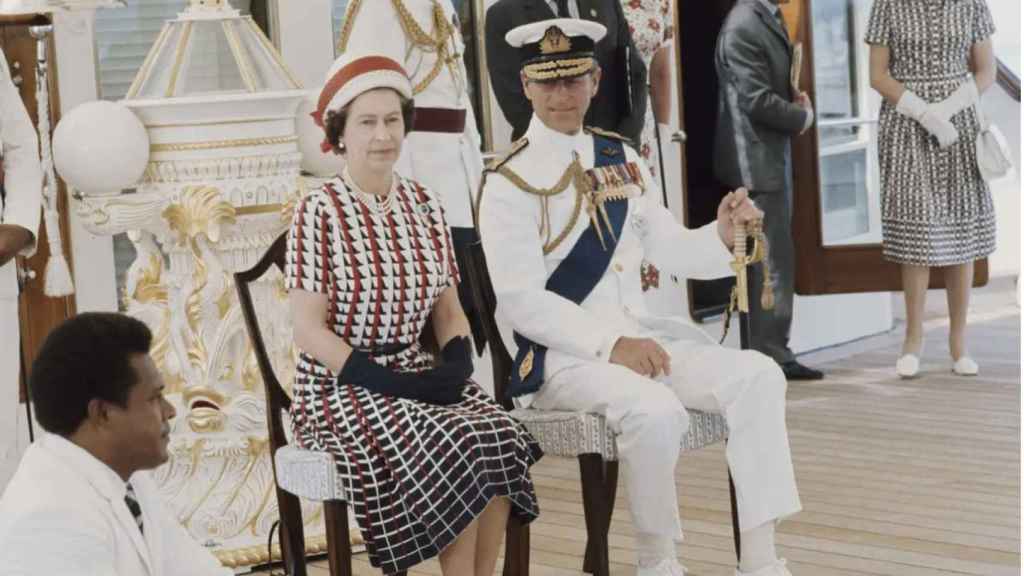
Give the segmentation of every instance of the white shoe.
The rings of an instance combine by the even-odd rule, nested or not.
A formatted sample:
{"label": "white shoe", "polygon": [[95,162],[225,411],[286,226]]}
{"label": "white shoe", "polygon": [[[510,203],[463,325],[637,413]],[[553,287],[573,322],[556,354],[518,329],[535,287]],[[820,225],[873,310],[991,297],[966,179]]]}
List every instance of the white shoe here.
{"label": "white shoe", "polygon": [[686,569],[677,560],[670,558],[665,558],[656,565],[652,567],[638,567],[636,574],[638,576],[686,576]]}
{"label": "white shoe", "polygon": [[779,559],[773,564],[751,573],[741,572],[738,568],[736,571],[736,576],[792,576],[791,572],[786,567],[786,559]]}
{"label": "white shoe", "polygon": [[917,376],[920,370],[920,361],[918,355],[912,354],[904,354],[897,360],[896,367],[897,374],[902,378],[905,379],[913,378]]}
{"label": "white shoe", "polygon": [[952,370],[955,374],[962,376],[976,376],[979,372],[979,366],[973,359],[966,355],[961,357],[953,363]]}

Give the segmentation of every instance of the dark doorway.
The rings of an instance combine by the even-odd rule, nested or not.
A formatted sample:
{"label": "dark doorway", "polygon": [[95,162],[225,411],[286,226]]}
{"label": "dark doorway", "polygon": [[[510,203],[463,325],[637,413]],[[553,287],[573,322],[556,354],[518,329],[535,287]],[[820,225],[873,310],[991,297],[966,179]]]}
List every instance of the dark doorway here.
{"label": "dark doorway", "polygon": [[[687,135],[685,146],[684,176],[686,184],[684,198],[684,223],[691,228],[699,227],[716,220],[717,206],[725,192],[713,176],[714,142],[718,100],[718,86],[714,63],[714,55],[717,36],[726,16],[733,5],[735,0],[703,0],[678,2],[679,58],[681,69],[683,127]],[[734,280],[728,278],[712,281],[688,280],[691,316],[697,321],[723,313],[728,302]]]}

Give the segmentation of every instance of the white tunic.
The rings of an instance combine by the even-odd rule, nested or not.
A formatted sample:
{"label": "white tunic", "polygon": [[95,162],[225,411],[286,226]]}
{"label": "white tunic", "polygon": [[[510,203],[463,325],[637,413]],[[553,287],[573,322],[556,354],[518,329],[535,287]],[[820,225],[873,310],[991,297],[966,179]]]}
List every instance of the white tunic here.
{"label": "white tunic", "polygon": [[[709,337],[686,317],[655,317],[648,312],[641,285],[640,266],[645,257],[664,271],[684,278],[707,279],[732,275],[730,253],[720,239],[714,223],[692,231],[680,225],[659,202],[660,195],[646,167],[641,169],[646,189],[642,197],[630,199],[624,226],[609,269],[580,306],[544,289],[548,277],[561,262],[590,223],[584,212],[564,241],[548,255],[542,253],[540,198],[522,191],[500,174],[489,174],[481,202],[480,227],[483,244],[497,298],[499,323],[548,348],[545,370],[545,381],[562,369],[584,362],[606,362],[617,339],[622,336],[708,341]],[[594,138],[582,132],[573,137],[548,129],[535,115],[525,135],[529,145],[505,164],[534,187],[551,188],[561,177],[577,153],[585,170],[594,167]],[[572,187],[549,201],[549,214],[554,237],[569,222],[576,202]],[[514,357],[517,347],[510,334],[504,334],[504,342]],[[627,162],[643,163],[635,151],[626,146]]]}
{"label": "white tunic", "polygon": [[140,531],[124,500],[126,483],[110,468],[83,449],[60,436],[46,434],[28,448],[15,476],[0,500],[0,573],[13,576],[231,576],[232,571],[222,566],[186,532],[165,506],[148,472],[136,472],[130,480],[142,511],[144,531]]}
{"label": "white tunic", "polygon": [[[0,206],[0,224],[20,226],[33,234],[33,242],[20,253],[26,257],[34,254],[41,212],[42,192],[42,173],[40,165],[37,135],[18,92],[12,81],[4,54],[0,50],[0,142],[2,146],[5,198]],[[20,331],[18,313],[18,283],[15,260],[0,267],[0,490],[17,463],[19,432],[16,425],[19,410],[18,393]]]}

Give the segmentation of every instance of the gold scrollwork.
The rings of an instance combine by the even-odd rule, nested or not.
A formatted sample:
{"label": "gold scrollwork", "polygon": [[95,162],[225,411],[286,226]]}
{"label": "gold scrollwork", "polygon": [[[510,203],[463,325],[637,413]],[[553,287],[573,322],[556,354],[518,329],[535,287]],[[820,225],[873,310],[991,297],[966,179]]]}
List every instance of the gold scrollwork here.
{"label": "gold scrollwork", "polygon": [[196,185],[184,187],[179,201],[167,207],[162,214],[172,231],[176,233],[178,244],[187,244],[192,254],[194,267],[191,291],[186,300],[186,315],[188,327],[188,355],[190,363],[197,369],[204,382],[207,369],[207,351],[200,332],[202,315],[202,293],[208,283],[208,274],[198,239],[204,235],[208,241],[214,243],[219,242],[222,226],[235,223],[235,209],[232,204],[222,199],[220,191],[217,187]]}

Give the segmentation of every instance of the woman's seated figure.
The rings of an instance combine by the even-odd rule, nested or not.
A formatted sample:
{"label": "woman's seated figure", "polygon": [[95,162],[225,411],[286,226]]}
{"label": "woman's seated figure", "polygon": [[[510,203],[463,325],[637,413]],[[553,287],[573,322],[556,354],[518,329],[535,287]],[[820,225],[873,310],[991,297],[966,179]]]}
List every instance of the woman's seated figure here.
{"label": "woman's seated figure", "polygon": [[[314,115],[326,134],[325,144],[338,153],[340,174],[297,205],[288,240],[286,276],[294,319],[294,339],[301,352],[294,385],[291,413],[296,441],[303,447],[333,453],[352,496],[350,502],[373,564],[388,573],[404,570],[438,554],[445,575],[492,574],[510,510],[525,522],[539,514],[529,468],[541,455],[535,441],[470,379],[473,370],[468,324],[457,297],[458,272],[440,198],[432,191],[393,172],[413,115],[412,87],[402,66],[387,57],[349,52],[333,63]],[[437,358],[418,342],[426,325],[442,351]]]}

